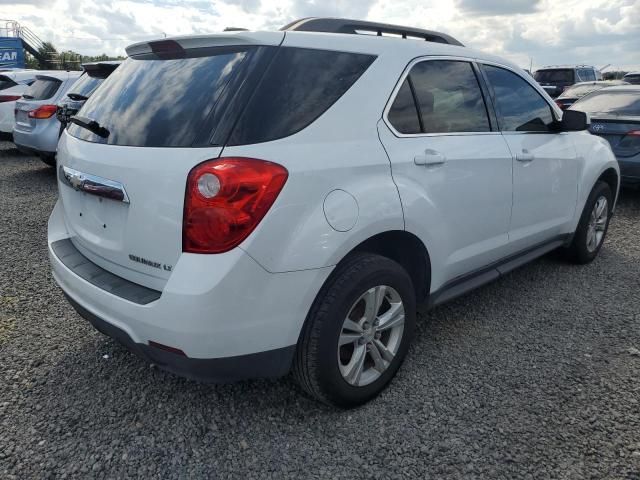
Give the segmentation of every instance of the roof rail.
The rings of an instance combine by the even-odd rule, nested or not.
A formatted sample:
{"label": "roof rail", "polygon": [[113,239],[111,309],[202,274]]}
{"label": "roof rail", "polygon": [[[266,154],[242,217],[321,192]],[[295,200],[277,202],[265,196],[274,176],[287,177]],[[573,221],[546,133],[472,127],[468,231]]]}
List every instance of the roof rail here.
{"label": "roof rail", "polygon": [[282,31],[300,31],[334,33],[353,34],[374,34],[378,36],[389,35],[398,35],[405,39],[409,38],[422,40],[459,46],[465,46],[454,38],[444,33],[409,27],[366,21],[335,18],[310,17],[294,21],[281,28]]}

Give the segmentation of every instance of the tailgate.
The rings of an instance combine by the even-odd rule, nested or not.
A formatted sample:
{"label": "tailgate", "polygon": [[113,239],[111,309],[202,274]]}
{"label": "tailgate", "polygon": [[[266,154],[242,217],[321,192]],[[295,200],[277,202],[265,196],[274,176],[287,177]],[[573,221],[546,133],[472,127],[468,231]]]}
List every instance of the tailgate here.
{"label": "tailgate", "polygon": [[[65,133],[59,145],[58,158],[58,180],[60,200],[63,204],[66,226],[72,241],[81,253],[102,268],[131,281],[158,290],[162,289],[182,251],[182,221],[186,179],[193,166],[208,159],[217,158],[222,150],[218,147],[201,149],[185,148],[142,148],[97,144],[76,139]],[[106,191],[102,184],[115,189],[120,188],[127,194],[121,198]]]}

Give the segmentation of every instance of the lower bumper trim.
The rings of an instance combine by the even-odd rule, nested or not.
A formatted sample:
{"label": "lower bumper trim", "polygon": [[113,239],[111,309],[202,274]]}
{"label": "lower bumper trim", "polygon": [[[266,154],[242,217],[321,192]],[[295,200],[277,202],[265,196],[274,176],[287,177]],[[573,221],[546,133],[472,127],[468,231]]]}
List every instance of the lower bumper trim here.
{"label": "lower bumper trim", "polygon": [[141,358],[157,365],[162,369],[183,377],[203,382],[220,383],[228,383],[251,378],[275,378],[283,376],[289,372],[295,351],[296,345],[268,351],[232,357],[209,359],[191,358],[140,343],[135,343],[126,332],[90,312],[65,294],[69,302],[80,315],[87,320],[100,332],[116,340]]}

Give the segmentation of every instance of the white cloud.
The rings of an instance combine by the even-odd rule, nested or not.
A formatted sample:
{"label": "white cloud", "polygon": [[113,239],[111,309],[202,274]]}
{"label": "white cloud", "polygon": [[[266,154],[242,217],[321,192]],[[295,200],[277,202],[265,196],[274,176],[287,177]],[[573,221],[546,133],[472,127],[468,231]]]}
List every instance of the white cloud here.
{"label": "white cloud", "polygon": [[13,17],[61,49],[70,49],[86,54],[123,54],[125,46],[134,42],[164,36],[216,32],[230,26],[254,29],[275,29],[297,18],[308,16],[340,16],[411,25],[450,33],[467,45],[505,56],[527,67],[531,58],[537,66],[555,63],[586,63],[600,66],[607,64],[640,68],[640,0],[564,0],[560,2],[548,0],[443,0],[428,2],[420,0],[107,0],[99,3],[79,0],[0,0]]}

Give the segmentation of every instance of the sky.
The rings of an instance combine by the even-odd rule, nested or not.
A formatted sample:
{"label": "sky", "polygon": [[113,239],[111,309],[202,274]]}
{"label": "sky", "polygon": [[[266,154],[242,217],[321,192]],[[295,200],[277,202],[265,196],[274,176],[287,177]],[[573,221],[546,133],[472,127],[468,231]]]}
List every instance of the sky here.
{"label": "sky", "polygon": [[218,32],[227,27],[244,27],[253,30],[275,30],[297,18],[312,16],[336,16],[420,27],[449,33],[468,46],[506,57],[526,69],[533,63],[533,69],[552,64],[589,64],[599,68],[612,63],[611,69],[640,70],[640,0],[323,0],[103,0],[99,2],[83,0],[0,0],[0,17],[15,20],[28,27],[44,40],[50,41],[60,50],[70,49],[86,55],[105,53],[112,55],[124,55],[124,48],[131,43],[167,36]]}

